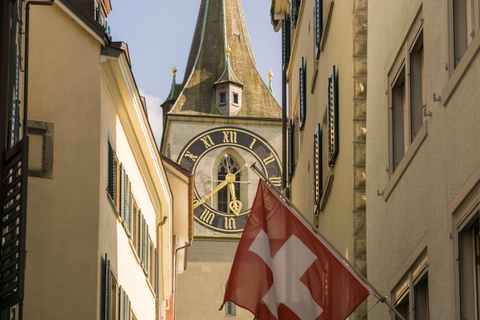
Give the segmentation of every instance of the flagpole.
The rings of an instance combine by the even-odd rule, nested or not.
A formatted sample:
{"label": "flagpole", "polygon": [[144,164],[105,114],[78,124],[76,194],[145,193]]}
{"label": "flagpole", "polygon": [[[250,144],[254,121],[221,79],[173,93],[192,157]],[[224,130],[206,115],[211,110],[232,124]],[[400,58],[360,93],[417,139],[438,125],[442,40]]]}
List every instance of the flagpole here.
{"label": "flagpole", "polygon": [[368,288],[370,288],[378,300],[386,304],[401,320],[406,320],[394,307],[388,300],[388,298],[380,293],[365,277],[361,272],[357,270],[353,264],[321,233],[306,217],[295,205],[276,188],[274,186],[264,174],[256,168],[256,163],[253,163],[250,168],[265,182],[267,187],[270,191],[274,192],[282,198],[290,207],[294,209],[298,216],[300,216],[312,229],[317,235],[321,237],[338,256],[342,259],[344,263],[348,265],[352,270]]}

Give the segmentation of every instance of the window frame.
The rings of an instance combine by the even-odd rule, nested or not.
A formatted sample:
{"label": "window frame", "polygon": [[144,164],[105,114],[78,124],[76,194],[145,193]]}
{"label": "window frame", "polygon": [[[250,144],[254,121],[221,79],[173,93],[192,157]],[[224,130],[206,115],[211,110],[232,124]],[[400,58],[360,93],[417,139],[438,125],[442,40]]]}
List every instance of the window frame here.
{"label": "window frame", "polygon": [[441,94],[441,102],[443,106],[446,106],[450,98],[471,64],[480,48],[480,0],[475,0],[474,6],[476,14],[475,19],[475,34],[469,41],[467,38],[467,47],[456,65],[455,60],[455,32],[453,10],[455,0],[448,0],[446,12],[446,21],[449,21],[446,25],[445,40],[446,45],[445,54],[447,58],[446,71],[446,83]]}
{"label": "window frame", "polygon": [[[427,233],[396,273],[388,284],[390,295],[390,301],[393,306],[397,306],[399,302],[403,300],[408,293],[408,300],[415,302],[415,297],[414,290],[417,284],[421,283],[426,277],[427,285],[427,291],[428,289],[428,280],[429,260],[428,255],[429,233]],[[430,300],[427,301],[427,312],[429,318]],[[392,312],[390,316],[392,320],[396,320],[396,315]],[[416,308],[413,304],[409,308],[410,312]]]}
{"label": "window frame", "polygon": [[[453,199],[448,206],[448,212],[452,218],[452,241],[453,245],[454,281],[455,313],[455,319],[459,320],[462,319],[462,301],[461,274],[460,270],[461,266],[460,234],[473,226],[480,218],[480,167],[478,167]],[[477,285],[476,290],[480,292],[480,285],[478,281],[480,277],[477,273]],[[477,297],[478,304],[476,306],[477,310],[480,310],[480,298]],[[462,273],[464,277],[466,275]]]}
{"label": "window frame", "polygon": [[339,151],[339,110],[338,93],[339,91],[335,64],[333,65],[327,83],[327,123],[328,159],[328,166],[333,167],[335,163],[336,158]]}
{"label": "window frame", "polygon": [[306,121],[307,103],[307,91],[306,62],[304,57],[302,57],[301,62],[301,64],[299,70],[299,129],[302,130],[304,129]]}
{"label": "window frame", "polygon": [[318,205],[322,197],[323,191],[323,165],[322,144],[323,146],[322,139],[322,132],[320,124],[317,124],[316,132],[315,132],[313,141],[314,155],[313,164],[314,162],[314,195],[315,193],[314,200],[315,204]]}
{"label": "window frame", "polygon": [[[391,59],[387,65],[385,77],[388,97],[386,106],[388,116],[387,139],[387,183],[384,189],[384,200],[386,201],[395,187],[416,153],[423,142],[427,135],[428,121],[425,113],[427,106],[426,97],[424,29],[423,0],[420,0],[415,7],[411,16],[400,36]],[[416,96],[421,95],[421,105],[419,110],[417,105],[416,110],[420,112],[422,124],[413,136],[412,131],[412,112],[416,105],[412,106],[411,81],[412,66],[411,61],[415,58],[413,54],[421,39],[422,56],[420,64],[421,86],[421,92],[416,94]],[[400,158],[395,157],[395,115],[394,88],[403,73],[405,77],[405,81],[403,94],[402,121],[400,132],[402,136],[402,154]]]}

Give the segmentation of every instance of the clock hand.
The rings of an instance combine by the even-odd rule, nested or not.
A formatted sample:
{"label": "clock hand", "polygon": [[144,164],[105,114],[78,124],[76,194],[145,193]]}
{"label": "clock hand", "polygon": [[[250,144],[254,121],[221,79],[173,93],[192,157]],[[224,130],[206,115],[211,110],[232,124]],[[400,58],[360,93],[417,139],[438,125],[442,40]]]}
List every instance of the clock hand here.
{"label": "clock hand", "polygon": [[235,194],[235,188],[233,182],[230,182],[229,185],[230,190],[230,194],[232,199],[229,204],[230,208],[235,215],[238,216],[241,210],[242,204],[236,197]]}
{"label": "clock hand", "polygon": [[229,173],[225,176],[225,180],[214,188],[213,190],[198,202],[195,204],[194,205],[194,209],[201,205],[207,200],[214,194],[220,190],[224,187],[229,183],[233,184],[233,183],[235,180],[235,175],[231,173]]}
{"label": "clock hand", "polygon": [[194,209],[201,205],[207,200],[214,194],[224,187],[228,184],[228,180],[224,180],[223,182],[219,184],[219,185],[203,198],[198,202],[195,204],[194,205]]}

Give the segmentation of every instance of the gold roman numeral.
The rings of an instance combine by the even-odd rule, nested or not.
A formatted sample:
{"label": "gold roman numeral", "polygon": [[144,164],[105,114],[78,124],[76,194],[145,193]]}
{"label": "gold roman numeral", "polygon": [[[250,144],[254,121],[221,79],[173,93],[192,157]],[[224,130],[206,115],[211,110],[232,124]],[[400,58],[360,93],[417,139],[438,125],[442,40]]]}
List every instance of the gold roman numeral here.
{"label": "gold roman numeral", "polygon": [[236,227],[235,220],[236,219],[232,218],[225,217],[225,229],[230,230],[236,230]]}
{"label": "gold roman numeral", "polygon": [[188,151],[185,153],[185,157],[189,158],[193,161],[195,162],[197,160],[198,156],[193,155],[190,151]]}
{"label": "gold roman numeral", "polygon": [[200,216],[200,220],[201,220],[210,225],[212,225],[215,215],[215,214],[207,209],[206,208]]}
{"label": "gold roman numeral", "polygon": [[237,132],[233,131],[222,131],[224,136],[223,141],[223,143],[237,143]]}
{"label": "gold roman numeral", "polygon": [[281,187],[281,177],[270,177],[269,179],[272,184],[277,187]]}
{"label": "gold roman numeral", "polygon": [[271,155],[263,160],[265,166],[266,165],[267,165],[275,160],[273,153],[272,155]]}
{"label": "gold roman numeral", "polygon": [[210,136],[208,135],[205,136],[199,139],[204,143],[204,144],[207,149],[215,145]]}
{"label": "gold roman numeral", "polygon": [[251,149],[252,149],[254,145],[257,140],[256,138],[253,138],[253,140],[249,147]]}

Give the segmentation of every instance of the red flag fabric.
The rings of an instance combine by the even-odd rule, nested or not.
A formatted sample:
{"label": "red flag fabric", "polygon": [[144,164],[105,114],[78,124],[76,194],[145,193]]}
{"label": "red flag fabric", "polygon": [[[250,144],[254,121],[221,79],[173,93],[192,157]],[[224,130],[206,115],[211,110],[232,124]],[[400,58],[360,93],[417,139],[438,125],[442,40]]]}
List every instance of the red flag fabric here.
{"label": "red flag fabric", "polygon": [[238,246],[228,281],[222,306],[229,301],[252,312],[258,320],[292,320],[296,319],[309,320],[345,320],[368,295],[369,291],[345,265],[285,204],[285,203],[260,180],[253,206]]}

